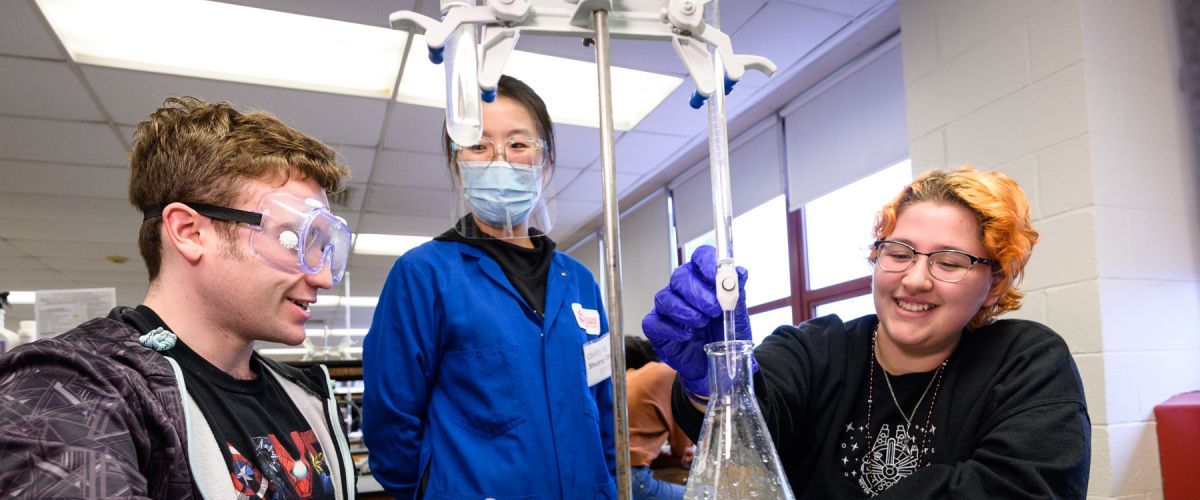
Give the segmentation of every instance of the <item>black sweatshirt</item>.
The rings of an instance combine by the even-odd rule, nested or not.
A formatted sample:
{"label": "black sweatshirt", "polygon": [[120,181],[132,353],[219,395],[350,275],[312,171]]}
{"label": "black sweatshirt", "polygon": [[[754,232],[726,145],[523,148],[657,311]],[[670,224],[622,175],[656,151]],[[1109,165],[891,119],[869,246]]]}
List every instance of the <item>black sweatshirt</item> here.
{"label": "black sweatshirt", "polygon": [[[938,451],[927,456],[929,463],[883,492],[878,498],[911,499],[940,498],[1085,498],[1090,464],[1090,424],[1081,380],[1065,341],[1044,325],[1024,320],[1001,320],[975,330],[966,330],[946,367],[931,422],[935,431],[928,446]],[[865,498],[869,496],[844,475],[841,446],[847,425],[866,420],[861,408],[865,400],[872,332],[878,319],[872,314],[843,324],[837,316],[820,317],[797,326],[778,327],[754,352],[761,370],[754,377],[755,392],[796,498]],[[695,441],[704,416],[690,404],[676,382],[673,398],[674,418]],[[876,383],[874,405],[891,405],[888,393],[880,394]]]}

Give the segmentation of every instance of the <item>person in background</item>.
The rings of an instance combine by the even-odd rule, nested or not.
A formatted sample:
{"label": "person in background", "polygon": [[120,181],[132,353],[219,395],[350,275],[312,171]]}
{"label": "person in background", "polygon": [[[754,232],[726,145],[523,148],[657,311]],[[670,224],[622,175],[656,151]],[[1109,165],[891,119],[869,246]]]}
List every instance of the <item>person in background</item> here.
{"label": "person in background", "polygon": [[555,249],[555,244],[545,233],[551,220],[542,194],[554,169],[554,138],[552,125],[543,100],[522,81],[503,75],[494,102],[483,104],[483,137],[477,145],[457,145],[446,135],[444,141],[454,191],[460,196],[462,215],[450,230],[399,257],[389,273],[364,344],[363,432],[372,474],[396,498],[616,498],[611,376],[606,321],[598,285],[585,266]]}
{"label": "person in background", "polygon": [[[1022,294],[1016,289],[1039,235],[1030,224],[1028,202],[1018,185],[1006,175],[966,169],[924,172],[880,210],[869,252],[876,313],[848,321],[832,315],[778,328],[753,352],[758,368],[753,378],[755,392],[792,489],[799,498],[1081,498],[1087,494],[1090,458],[1090,425],[1081,378],[1065,341],[1048,327],[1028,320],[996,318],[1019,307]],[[722,312],[714,297],[715,250],[705,246],[674,272],[669,285],[656,295],[654,310],[643,319],[643,329],[665,361],[679,371],[672,401],[676,419],[694,439],[701,424],[707,391],[704,343],[722,339]],[[738,339],[752,338],[744,304],[736,309]]]}
{"label": "person in background", "polygon": [[[630,461],[632,472],[632,496],[636,500],[682,499],[684,490],[682,485],[655,477],[652,463],[658,468],[665,470],[682,470],[688,467],[693,456],[692,441],[674,421],[671,408],[671,393],[675,371],[660,361],[650,342],[643,337],[625,336],[627,394],[630,438]],[[669,445],[669,452],[664,452],[664,443]]]}
{"label": "person in background", "polygon": [[304,371],[262,357],[252,349],[256,340],[300,345],[317,292],[340,281],[349,254],[350,230],[327,209],[326,193],[339,190],[348,172],[331,149],[263,112],[241,113],[226,103],[209,103],[186,97],[169,99],[136,128],[131,152],[129,200],[143,215],[137,244],[149,273],[149,289],[141,306],[114,308],[107,317],[92,319],[61,335],[23,345],[0,359],[0,496],[28,498],[74,497],[340,499],[354,497],[355,481],[347,443],[340,426],[327,373],[320,366]]}

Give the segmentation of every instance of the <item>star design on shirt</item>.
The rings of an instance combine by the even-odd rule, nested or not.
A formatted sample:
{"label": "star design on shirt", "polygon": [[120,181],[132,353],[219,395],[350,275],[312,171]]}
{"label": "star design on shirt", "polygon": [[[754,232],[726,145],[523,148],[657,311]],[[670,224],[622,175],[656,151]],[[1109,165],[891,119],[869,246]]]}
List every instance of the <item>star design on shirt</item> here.
{"label": "star design on shirt", "polygon": [[929,430],[929,434],[935,434],[936,432],[936,426],[930,426]]}
{"label": "star design on shirt", "polygon": [[852,423],[853,422],[849,423],[848,423],[846,427],[846,431],[849,432],[853,431],[854,427]]}
{"label": "star design on shirt", "polygon": [[842,460],[843,465],[846,465],[848,463],[848,459],[847,457],[843,457]]}
{"label": "star design on shirt", "polygon": [[234,465],[236,470],[235,475],[243,485],[248,485],[249,483],[254,477],[253,471],[249,464],[241,462],[239,462]]}
{"label": "star design on shirt", "polygon": [[858,446],[857,443],[852,443],[851,448],[853,450],[857,450]]}

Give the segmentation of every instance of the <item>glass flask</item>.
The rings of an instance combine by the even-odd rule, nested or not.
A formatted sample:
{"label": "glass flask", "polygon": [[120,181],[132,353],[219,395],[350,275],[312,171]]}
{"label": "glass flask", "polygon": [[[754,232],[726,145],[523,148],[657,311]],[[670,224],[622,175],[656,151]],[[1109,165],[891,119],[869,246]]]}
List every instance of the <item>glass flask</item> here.
{"label": "glass flask", "polygon": [[708,367],[710,395],[695,457],[691,469],[684,498],[688,500],[793,499],[793,495],[753,392],[751,362],[753,342],[746,340],[709,343],[705,348],[708,358]]}

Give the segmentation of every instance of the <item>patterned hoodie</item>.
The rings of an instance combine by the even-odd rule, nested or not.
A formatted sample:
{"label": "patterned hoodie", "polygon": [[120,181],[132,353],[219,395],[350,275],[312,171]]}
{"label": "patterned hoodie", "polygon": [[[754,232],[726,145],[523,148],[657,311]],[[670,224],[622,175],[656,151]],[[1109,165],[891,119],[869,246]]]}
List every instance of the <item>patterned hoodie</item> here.
{"label": "patterned hoodie", "polygon": [[[106,497],[176,499],[233,497],[228,473],[210,430],[186,390],[175,362],[138,342],[140,332],[120,320],[128,308],[117,307],[105,318],[93,319],[60,336],[21,346],[0,357],[0,496],[30,498],[67,497]],[[353,475],[345,438],[339,425],[326,371],[320,366],[305,371],[259,357],[285,388],[315,430],[336,453],[327,453],[339,498],[353,498]]]}

